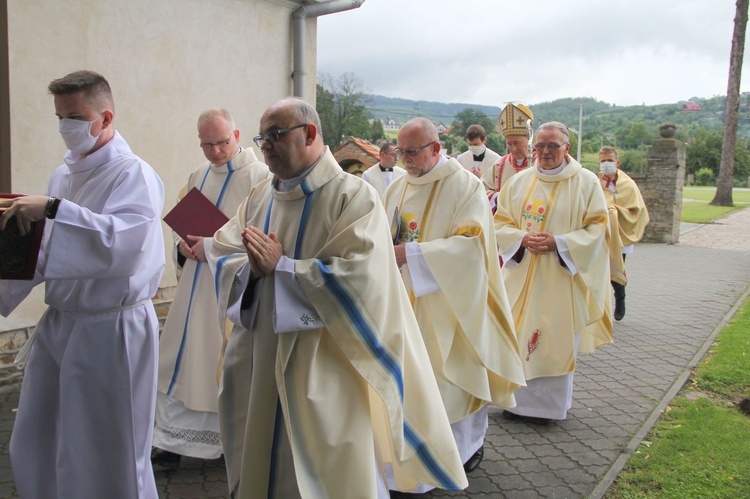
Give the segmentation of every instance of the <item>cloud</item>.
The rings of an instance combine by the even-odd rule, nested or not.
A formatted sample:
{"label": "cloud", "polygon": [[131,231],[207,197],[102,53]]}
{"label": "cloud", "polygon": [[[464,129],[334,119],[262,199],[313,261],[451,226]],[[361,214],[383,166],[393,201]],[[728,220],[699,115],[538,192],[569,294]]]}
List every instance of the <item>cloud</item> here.
{"label": "cloud", "polygon": [[564,97],[591,97],[620,105],[669,103],[695,96],[704,97],[725,94],[735,8],[731,2],[636,0],[615,3],[596,0],[579,0],[572,5],[550,0],[516,3],[465,0],[458,2],[441,0],[368,0],[360,9],[319,18],[318,32],[318,71],[337,75],[347,71],[356,74],[370,93],[413,99],[498,105],[519,100],[532,104]]}

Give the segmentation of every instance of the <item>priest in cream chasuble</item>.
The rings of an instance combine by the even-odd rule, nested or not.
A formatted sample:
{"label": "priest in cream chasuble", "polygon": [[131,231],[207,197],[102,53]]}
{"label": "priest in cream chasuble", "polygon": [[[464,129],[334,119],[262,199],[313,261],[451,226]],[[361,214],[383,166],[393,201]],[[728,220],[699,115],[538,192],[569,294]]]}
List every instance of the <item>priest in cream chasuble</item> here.
{"label": "priest in cream chasuble", "polygon": [[504,264],[505,283],[511,305],[528,387],[516,391],[517,407],[509,411],[513,414],[545,420],[565,419],[572,402],[572,381],[577,351],[587,352],[612,341],[608,252],[605,240],[607,225],[607,209],[597,176],[584,168],[567,154],[569,145],[566,126],[553,121],[540,127],[535,147],[538,161],[533,167],[512,177],[500,192],[495,219],[497,241]]}
{"label": "priest in cream chasuble", "polygon": [[482,446],[487,423],[486,404],[491,403],[503,407],[514,406],[513,392],[525,382],[508,302],[501,278],[491,213],[481,181],[454,160],[441,155],[437,132],[430,120],[414,119],[403,126],[399,134],[398,146],[407,174],[396,180],[386,192],[384,206],[389,217],[398,212],[401,220],[397,246],[394,251],[422,333],[462,458],[465,463]]}
{"label": "priest in cream chasuble", "polygon": [[616,300],[614,316],[617,321],[621,320],[625,314],[625,288],[627,284],[627,277],[625,267],[625,256],[634,253],[634,244],[642,239],[649,220],[649,215],[638,186],[632,178],[618,168],[620,163],[616,149],[611,146],[603,146],[599,153],[600,172],[599,176],[609,213],[609,219],[608,244],[610,252],[610,278]]}
{"label": "priest in cream chasuble", "polygon": [[405,491],[423,483],[454,490],[468,486],[433,374],[423,368],[429,360],[393,258],[388,224],[376,191],[361,179],[343,172],[321,139],[319,118],[314,108],[300,99],[288,98],[273,104],[261,118],[261,135],[255,138],[275,179],[254,187],[234,218],[216,233],[208,256],[216,277],[220,322],[227,315],[235,325],[227,343],[219,402],[220,421],[230,490],[235,498],[276,497],[389,497],[385,479],[387,468]]}
{"label": "priest in cream chasuble", "polygon": [[[222,455],[217,411],[218,385],[217,377],[224,334],[217,321],[214,279],[203,252],[203,237],[184,242],[176,233],[173,252],[176,268],[180,269],[178,285],[160,339],[156,413],[153,446],[176,454],[205,459],[216,459]],[[239,147],[239,132],[230,113],[222,109],[210,109],[202,113],[198,121],[198,134],[204,154],[209,161],[192,172],[177,198],[181,199],[195,187],[227,216],[231,218],[251,188],[271,175],[266,165],[259,161],[252,149]]]}

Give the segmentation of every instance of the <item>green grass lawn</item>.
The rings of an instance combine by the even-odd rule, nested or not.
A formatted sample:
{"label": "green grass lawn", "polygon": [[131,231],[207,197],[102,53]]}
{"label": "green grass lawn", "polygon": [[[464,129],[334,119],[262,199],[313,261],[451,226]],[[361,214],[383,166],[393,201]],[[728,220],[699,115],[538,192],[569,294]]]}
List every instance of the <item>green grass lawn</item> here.
{"label": "green grass lawn", "polygon": [[[709,202],[715,197],[716,187],[705,187],[687,186],[683,188],[683,198],[699,200]],[[734,203],[750,203],[750,190],[746,189],[739,190],[737,189],[733,189],[732,197]]]}
{"label": "green grass lawn", "polygon": [[681,217],[681,222],[698,223],[707,223],[726,215],[730,212],[750,206],[750,190],[733,190],[733,196],[734,207],[729,207],[715,206],[708,204],[714,198],[716,189],[715,187],[702,187],[686,186],[683,190],[683,201]]}
{"label": "green grass lawn", "polygon": [[708,355],[699,365],[693,378],[673,401],[657,423],[637,449],[605,496],[610,499],[619,498],[662,497],[666,498],[731,497],[750,497],[750,419],[735,406],[739,400],[750,395],[750,335],[750,300],[748,300],[719,335]]}
{"label": "green grass lawn", "polygon": [[681,221],[691,223],[707,223],[713,220],[721,217],[731,212],[747,206],[747,205],[736,204],[732,207],[714,206],[710,205],[706,202],[696,201],[683,201],[681,216]]}

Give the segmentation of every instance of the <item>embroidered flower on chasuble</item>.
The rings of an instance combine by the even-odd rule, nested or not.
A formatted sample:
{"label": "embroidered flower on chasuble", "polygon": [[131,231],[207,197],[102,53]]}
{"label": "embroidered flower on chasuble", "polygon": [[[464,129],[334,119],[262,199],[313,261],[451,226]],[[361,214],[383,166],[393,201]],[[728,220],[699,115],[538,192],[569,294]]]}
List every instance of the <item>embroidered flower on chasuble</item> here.
{"label": "embroidered flower on chasuble", "polygon": [[524,220],[527,222],[525,228],[530,233],[533,221],[540,224],[544,221],[546,209],[544,200],[536,200],[532,200],[525,208],[522,215]]}
{"label": "embroidered flower on chasuble", "polygon": [[412,242],[418,240],[420,232],[415,213],[402,213],[402,220],[401,231],[398,239],[403,242]]}
{"label": "embroidered flower on chasuble", "polygon": [[300,321],[306,326],[312,324],[317,325],[319,322],[322,326],[322,321],[318,315],[316,314],[312,316],[307,314],[308,313],[303,313],[300,317]]}
{"label": "embroidered flower on chasuble", "polygon": [[538,348],[542,334],[540,330],[537,329],[532,333],[531,337],[527,343],[527,352],[526,361],[529,361],[532,354]]}

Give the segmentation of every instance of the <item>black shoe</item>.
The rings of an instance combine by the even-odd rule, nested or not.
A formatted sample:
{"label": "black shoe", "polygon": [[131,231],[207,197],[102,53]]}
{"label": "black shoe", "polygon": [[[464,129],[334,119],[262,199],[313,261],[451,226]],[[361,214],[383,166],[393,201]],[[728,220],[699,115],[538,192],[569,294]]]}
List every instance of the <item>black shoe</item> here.
{"label": "black shoe", "polygon": [[476,469],[483,459],[484,453],[483,445],[464,463],[463,467],[465,472],[468,473]]}
{"label": "black shoe", "polygon": [[152,464],[160,464],[177,463],[181,460],[181,455],[168,451],[154,447],[151,453],[151,460]]}
{"label": "black shoe", "polygon": [[623,319],[625,315],[625,299],[623,298],[621,299],[616,299],[615,311],[614,312],[614,317],[616,321],[619,321]]}
{"label": "black shoe", "polygon": [[503,416],[508,419],[512,420],[516,420],[538,425],[545,425],[549,424],[554,421],[553,419],[537,417],[520,415],[504,410],[503,412]]}

